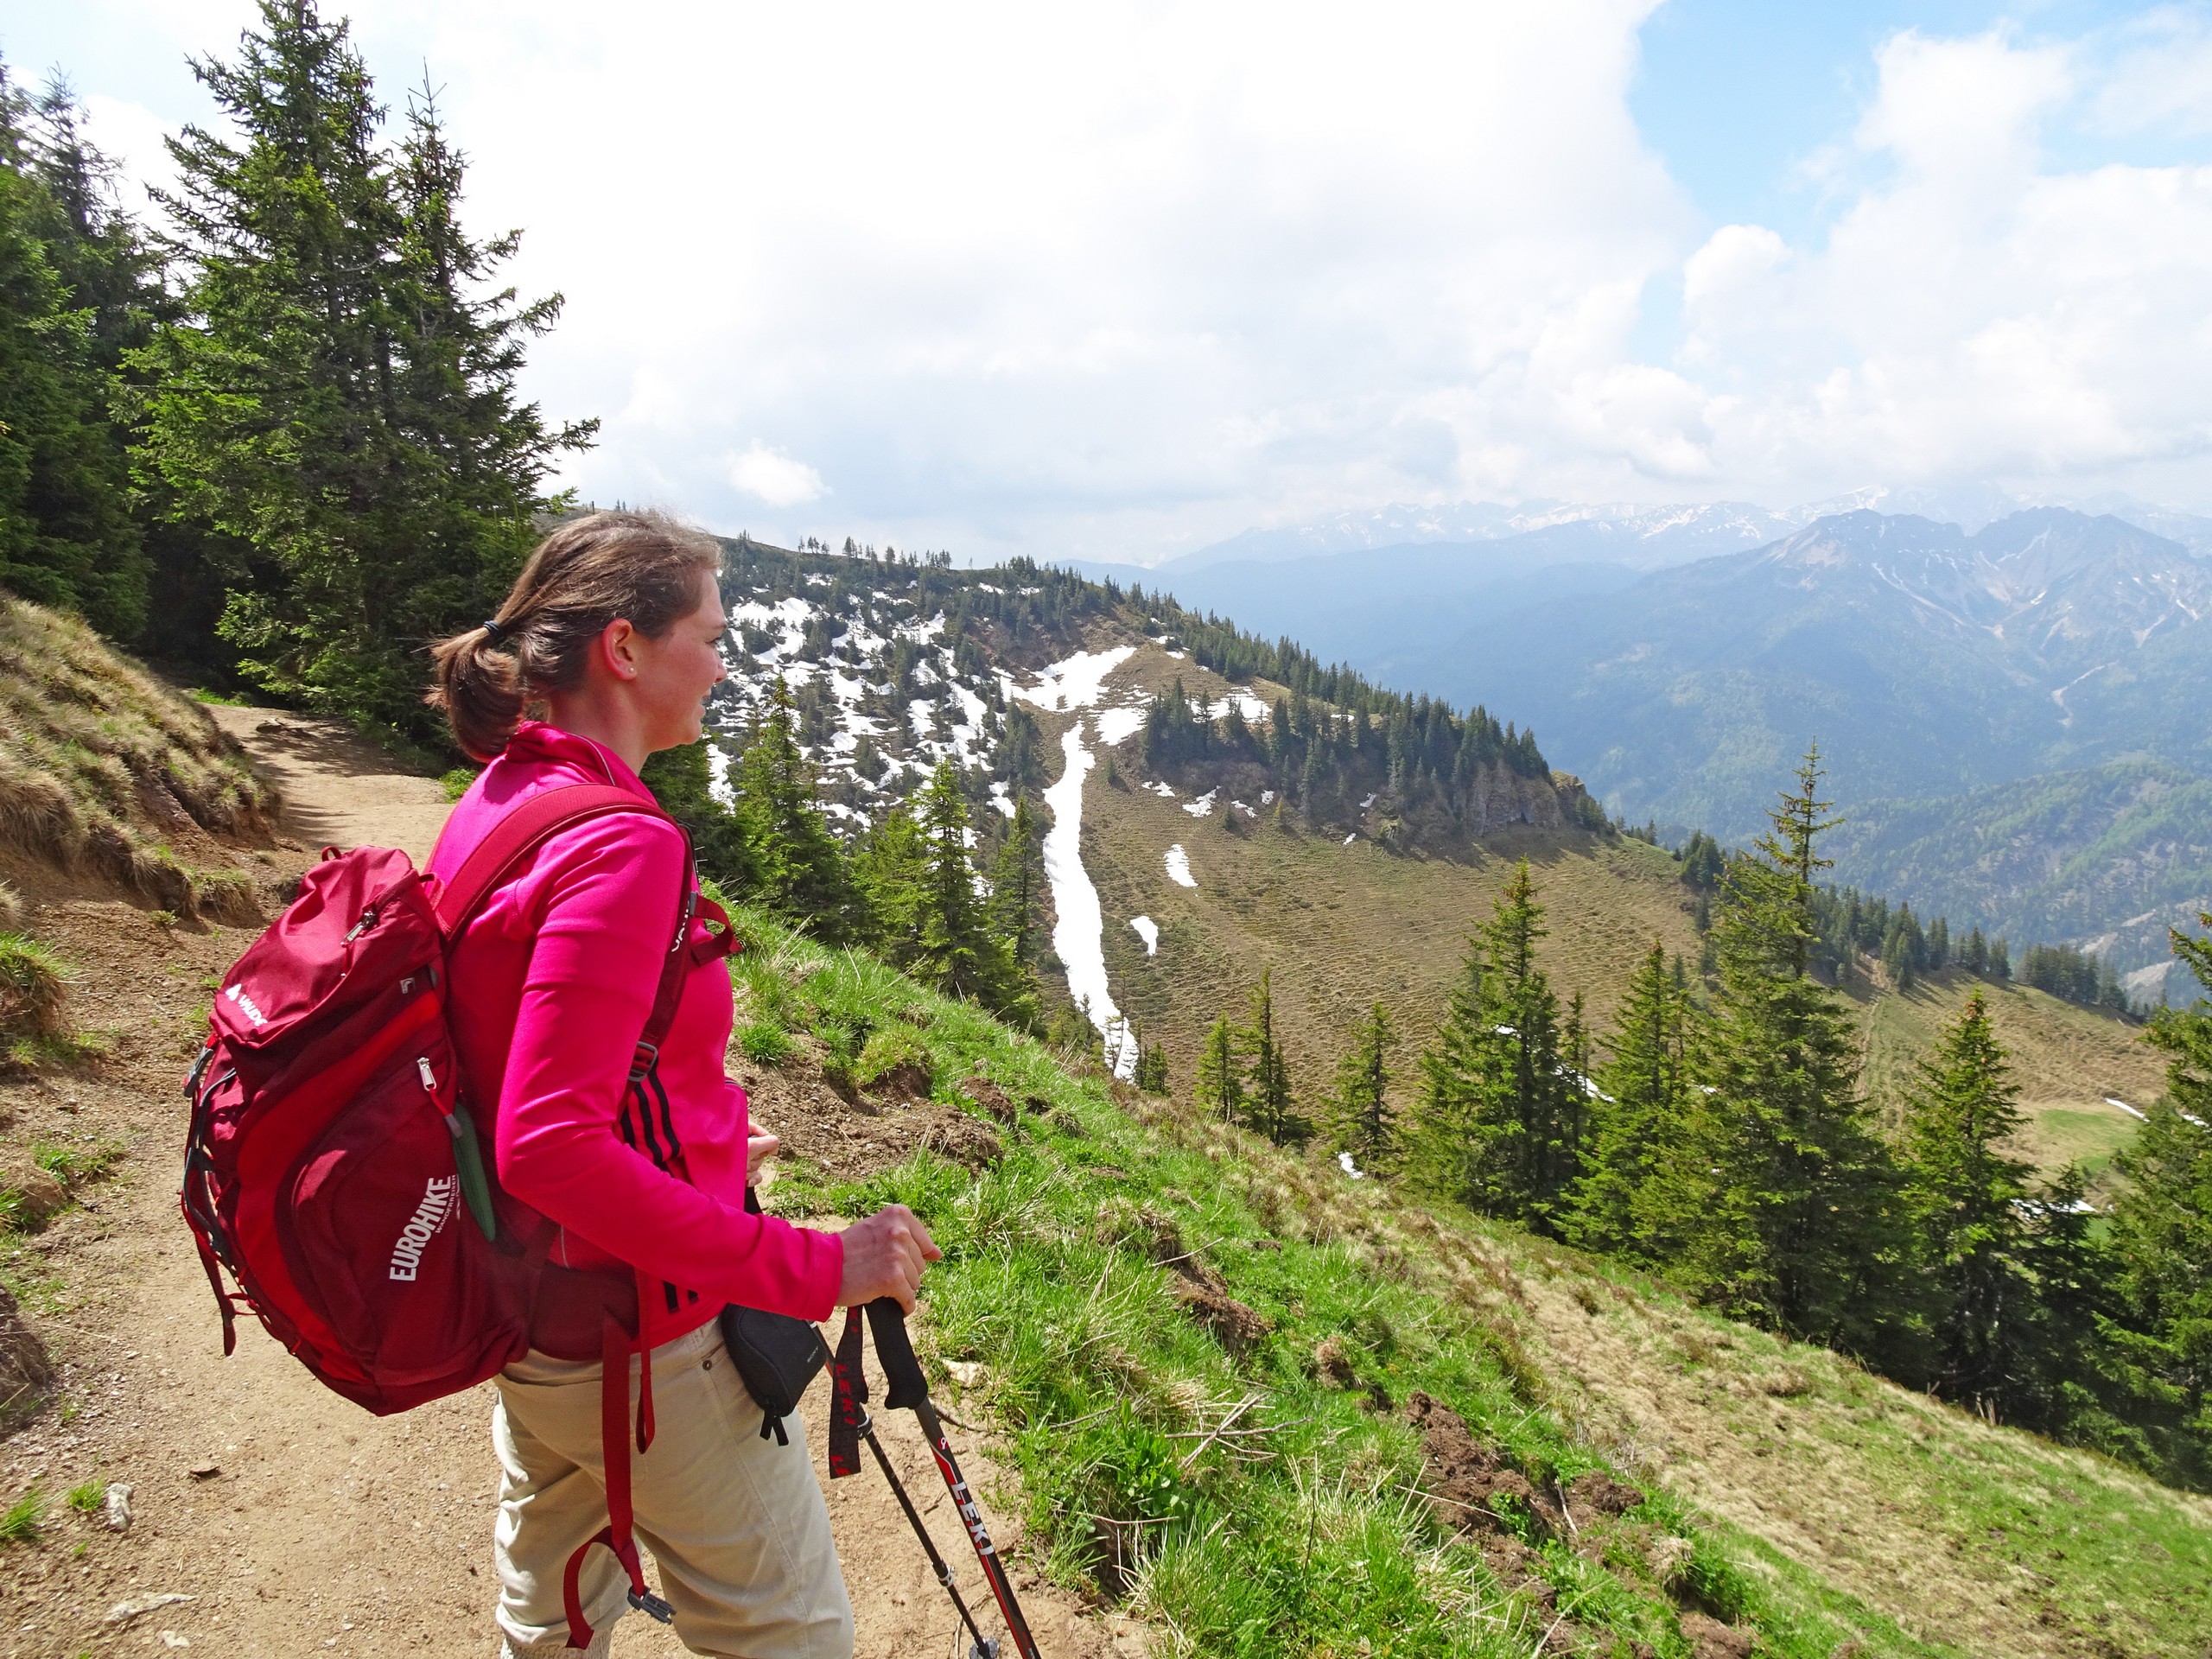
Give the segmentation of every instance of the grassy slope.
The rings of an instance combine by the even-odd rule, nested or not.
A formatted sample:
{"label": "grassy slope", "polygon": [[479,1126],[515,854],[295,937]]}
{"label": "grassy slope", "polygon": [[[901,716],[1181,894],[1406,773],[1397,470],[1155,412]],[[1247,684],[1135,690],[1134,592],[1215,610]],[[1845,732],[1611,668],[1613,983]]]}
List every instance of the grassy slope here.
{"label": "grassy slope", "polygon": [[[794,1031],[910,1025],[925,1034],[941,1098],[980,1073],[1027,1104],[1002,1160],[976,1177],[924,1154],[864,1184],[828,1187],[804,1167],[787,1170],[771,1196],[787,1212],[855,1210],[899,1198],[925,1215],[949,1253],[929,1282],[925,1351],[944,1391],[1006,1432],[1053,1573],[1116,1585],[1110,1541],[1142,1539],[1122,1587],[1178,1652],[1230,1655],[1529,1655],[1549,1632],[1592,1653],[1689,1655],[1675,1606],[1701,1602],[1787,1655],[2179,1654],[2201,1643],[2212,1562],[2212,1509],[2098,1460],[1985,1425],[1839,1363],[1694,1311],[1644,1281],[1453,1212],[1424,1211],[1377,1184],[1349,1182],[1321,1156],[1300,1160],[1167,1102],[1141,1101],[859,956],[828,954],[747,915],[740,1018],[776,1017]],[[1445,1402],[1538,1483],[1608,1469],[1651,1495],[1618,1522],[1590,1517],[1565,1541],[1510,1511],[1553,1589],[1509,1588],[1484,1550],[1452,1541],[1417,1497],[1426,1476],[1416,1437],[1398,1412],[1373,1409],[1372,1388],[1401,1403],[1417,1388]],[[1252,1351],[1236,1360],[1179,1304],[1170,1256],[1189,1254],[1269,1324]],[[1313,1356],[1332,1338],[1357,1376],[1332,1384]]]}
{"label": "grassy slope", "polygon": [[179,696],[76,619],[0,594],[0,848],[36,862],[93,874],[178,916],[245,922],[259,917],[255,873],[241,870],[224,837],[266,841],[266,817],[275,805],[274,795],[251,774],[237,747],[200,708]]}
{"label": "grassy slope", "polygon": [[[1276,827],[1267,814],[1232,836],[1219,812],[1202,819],[1123,778],[1109,786],[1095,768],[1084,795],[1084,861],[1102,894],[1109,969],[1150,1038],[1166,1042],[1179,1079],[1188,1079],[1202,1032],[1219,1011],[1241,1014],[1245,990],[1270,966],[1299,1084],[1312,1096],[1325,1090],[1351,1024],[1376,997],[1389,1004],[1402,1034],[1402,1065],[1440,1019],[1473,923],[1485,917],[1516,858],[1531,859],[1552,932],[1541,957],[1561,997],[1580,988],[1600,1030],[1630,969],[1654,938],[1694,962],[1697,946],[1684,889],[1668,855],[1637,841],[1605,842],[1581,832],[1511,831],[1488,838],[1472,864],[1415,859]],[[1867,1044],[1866,1087],[1879,1109],[1894,1110],[1912,1065],[1976,982],[1985,983],[2032,1124],[2023,1149],[2048,1169],[2079,1158],[2101,1169],[2132,1134],[2135,1120],[2104,1102],[2112,1094],[2140,1107],[2161,1092],[2162,1066],[2125,1020],[2031,990],[1948,973],[1900,994],[1858,988]],[[1115,683],[1155,689],[1173,677],[1217,697],[1224,683],[1148,646],[1115,676]],[[1162,856],[1175,843],[1185,846],[1198,887],[1187,890],[1167,879]],[[1128,918],[1147,914],[1160,926],[1159,955],[1148,958]],[[1043,717],[1054,739],[1069,716]]]}
{"label": "grassy slope", "polygon": [[2082,1007],[2016,984],[2000,984],[1954,971],[1922,980],[1905,994],[1858,992],[1866,1041],[1866,1087],[1878,1107],[1893,1112],[1910,1083],[1915,1062],[1978,985],[1985,994],[1999,1039],[2010,1052],[2022,1108],[2030,1120],[2018,1149],[2047,1171],[2080,1160],[2095,1179],[2133,1137],[2138,1120],[2106,1101],[2113,1096],[2139,1109],[2163,1093],[2163,1062],[2140,1039],[2141,1028],[2107,1011]]}

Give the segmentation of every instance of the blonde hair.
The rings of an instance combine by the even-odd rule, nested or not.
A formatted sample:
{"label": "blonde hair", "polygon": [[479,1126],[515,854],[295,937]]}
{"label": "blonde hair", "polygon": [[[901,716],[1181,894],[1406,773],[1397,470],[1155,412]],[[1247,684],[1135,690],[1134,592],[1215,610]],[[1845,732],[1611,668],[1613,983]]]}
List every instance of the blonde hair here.
{"label": "blonde hair", "polygon": [[536,549],[491,622],[440,641],[432,647],[434,683],[425,700],[443,712],[457,744],[473,759],[486,762],[505,748],[529,704],[551,691],[581,684],[591,646],[612,621],[624,619],[647,638],[660,639],[699,605],[698,574],[720,575],[722,551],[713,538],[658,512],[596,512],[559,524]]}

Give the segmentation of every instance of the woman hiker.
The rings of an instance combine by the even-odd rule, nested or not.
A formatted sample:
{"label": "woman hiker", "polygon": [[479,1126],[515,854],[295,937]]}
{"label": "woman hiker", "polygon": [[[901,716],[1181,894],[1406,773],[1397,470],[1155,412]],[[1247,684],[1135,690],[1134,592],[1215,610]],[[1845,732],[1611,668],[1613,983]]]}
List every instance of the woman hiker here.
{"label": "woman hiker", "polygon": [[[941,1254],[912,1214],[893,1205],[833,1236],[747,1211],[746,1188],[777,1139],[751,1132],[746,1094],[722,1071],[734,1012],[727,965],[709,950],[689,974],[656,1066],[665,1102],[632,1087],[632,1068],[677,918],[685,842],[672,823],[645,812],[613,811],[554,833],[483,903],[453,949],[450,1019],[472,1099],[496,1103],[493,1138],[500,1189],[552,1226],[549,1267],[636,1275],[642,1344],[651,1348],[650,1448],[630,1458],[636,1533],[655,1558],[677,1634],[693,1652],[758,1659],[850,1659],[853,1618],[803,1432],[772,1440],[727,1356],[716,1321],[725,1301],[820,1321],[836,1308],[889,1295],[910,1312],[925,1263]],[[493,620],[437,645],[432,693],[464,751],[488,765],[454,808],[429,867],[447,880],[509,808],[539,791],[577,784],[609,785],[652,800],[638,775],[650,753],[700,741],[707,696],[725,677],[716,543],[657,515],[601,512],[563,524],[540,543]],[[571,1557],[606,1526],[600,1363],[553,1357],[535,1349],[499,1376],[492,1433],[503,1472],[494,1545],[505,1656],[571,1653],[563,1580]],[[583,1554],[577,1589],[592,1655],[603,1655],[630,1584],[608,1549]]]}

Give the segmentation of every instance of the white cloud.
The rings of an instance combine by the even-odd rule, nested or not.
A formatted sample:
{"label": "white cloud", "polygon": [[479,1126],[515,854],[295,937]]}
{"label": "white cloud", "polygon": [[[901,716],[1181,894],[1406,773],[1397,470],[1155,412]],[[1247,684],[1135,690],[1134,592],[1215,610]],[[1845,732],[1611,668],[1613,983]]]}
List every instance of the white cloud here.
{"label": "white cloud", "polygon": [[[466,214],[479,232],[525,226],[517,285],[567,296],[558,329],[535,345],[525,388],[555,416],[602,416],[601,442],[566,474],[591,499],[661,501],[720,527],[949,547],[960,555],[1159,558],[1255,522],[1390,500],[1494,496],[1815,498],[1860,482],[2063,477],[2212,501],[2212,168],[2139,164],[2152,136],[2211,128],[2212,45],[2196,11],[2164,11],[2078,42],[1903,32],[1882,45],[1868,105],[1823,156],[1824,219],[1811,233],[1703,222],[1637,132],[1626,101],[1651,0],[1222,5],[811,7],[685,0],[623,12],[569,0],[359,0],[355,29],[391,102],[427,61],[472,169]],[[159,164],[147,113],[200,115],[181,52],[232,54],[243,0],[85,0],[100,19],[73,73],[116,149]],[[102,64],[141,35],[162,54],[173,93]],[[2068,137],[2126,130],[2135,160],[2089,165]],[[1680,334],[1653,342],[1653,296],[1680,289]]]}
{"label": "white cloud", "polygon": [[816,468],[755,442],[748,450],[731,458],[728,469],[729,482],[740,491],[772,507],[790,507],[813,502],[829,493]]}

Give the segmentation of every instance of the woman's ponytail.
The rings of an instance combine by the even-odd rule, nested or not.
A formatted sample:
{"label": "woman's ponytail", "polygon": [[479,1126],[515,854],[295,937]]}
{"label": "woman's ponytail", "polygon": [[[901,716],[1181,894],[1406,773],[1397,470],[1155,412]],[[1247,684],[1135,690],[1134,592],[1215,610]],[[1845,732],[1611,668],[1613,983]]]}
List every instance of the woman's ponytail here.
{"label": "woman's ponytail", "polygon": [[698,575],[721,572],[721,547],[712,538],[658,512],[600,512],[567,521],[541,541],[493,620],[432,645],[433,683],[425,700],[443,711],[457,744],[473,759],[486,763],[502,752],[530,704],[551,691],[580,684],[592,645],[611,622],[623,618],[647,638],[660,639],[699,604]]}
{"label": "woman's ponytail", "polygon": [[496,649],[496,642],[506,631],[486,625],[449,638],[432,646],[434,684],[427,700],[445,713],[450,730],[463,753],[481,764],[501,753],[525,710],[526,696],[516,658]]}

